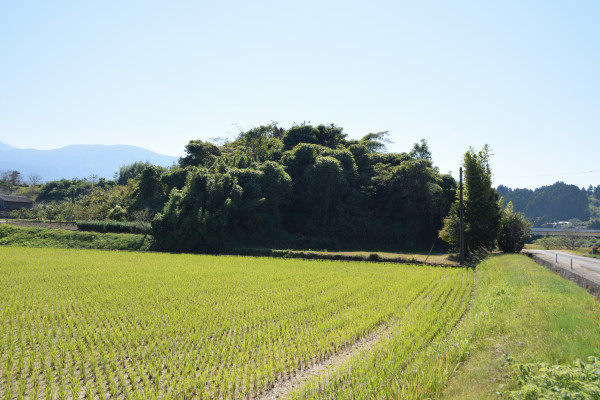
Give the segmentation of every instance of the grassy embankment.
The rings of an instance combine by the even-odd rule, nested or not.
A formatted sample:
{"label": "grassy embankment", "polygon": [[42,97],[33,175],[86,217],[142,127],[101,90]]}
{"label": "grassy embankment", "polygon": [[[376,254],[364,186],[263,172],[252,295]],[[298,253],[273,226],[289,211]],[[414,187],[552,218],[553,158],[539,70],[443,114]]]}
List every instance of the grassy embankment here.
{"label": "grassy embankment", "polygon": [[[0,245],[6,245],[32,247],[67,248],[118,250],[137,250],[142,251],[151,249],[152,237],[141,234],[116,234],[104,232],[91,232],[77,231],[77,224],[41,223],[36,221],[30,222],[22,220],[16,221],[12,220],[7,224],[0,224]],[[455,266],[457,263],[454,256],[450,254],[395,253],[385,252],[340,252],[263,249],[241,249],[231,249],[222,254],[314,259],[353,261],[372,261],[406,263],[425,263],[435,265],[442,265]],[[94,224],[102,224],[101,221]]]}
{"label": "grassy embankment", "polygon": [[74,231],[62,229],[33,228],[19,227],[4,224],[0,224],[0,245],[15,246],[59,248],[95,249],[116,250],[148,250],[151,243],[151,237],[140,234],[118,234]]}
{"label": "grassy embankment", "polygon": [[454,399],[476,399],[497,398],[496,392],[518,390],[517,385],[506,360],[511,358],[514,363],[529,363],[570,364],[578,358],[584,360],[589,356],[598,356],[600,352],[600,304],[584,290],[573,283],[557,276],[523,256],[496,256],[485,261],[479,266],[475,275],[475,287],[471,309],[449,340],[451,344],[466,340],[470,342],[468,360],[458,368],[458,372],[450,382],[444,397]]}

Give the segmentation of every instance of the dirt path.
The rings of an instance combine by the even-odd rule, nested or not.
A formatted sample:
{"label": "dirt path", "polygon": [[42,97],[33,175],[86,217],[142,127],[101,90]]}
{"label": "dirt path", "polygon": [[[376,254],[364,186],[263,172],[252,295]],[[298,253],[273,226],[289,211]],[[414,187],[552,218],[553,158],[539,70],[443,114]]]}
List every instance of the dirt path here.
{"label": "dirt path", "polygon": [[388,336],[390,332],[390,326],[386,325],[380,327],[368,336],[363,337],[327,359],[313,365],[303,370],[296,371],[296,374],[289,379],[276,382],[272,388],[257,398],[261,400],[270,400],[283,398],[290,394],[295,389],[301,386],[309,379],[320,375],[339,366],[351,357],[364,351],[368,351],[382,339]]}
{"label": "dirt path", "polygon": [[76,223],[68,223],[46,222],[30,221],[12,220],[8,220],[4,222],[10,225],[23,227],[34,228],[62,229],[75,231],[78,230]]}

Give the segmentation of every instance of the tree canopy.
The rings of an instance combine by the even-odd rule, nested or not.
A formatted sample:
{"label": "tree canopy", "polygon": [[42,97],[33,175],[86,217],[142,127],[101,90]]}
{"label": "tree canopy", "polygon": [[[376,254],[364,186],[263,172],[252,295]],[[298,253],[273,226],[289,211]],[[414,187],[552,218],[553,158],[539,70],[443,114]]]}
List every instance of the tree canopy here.
{"label": "tree canopy", "polygon": [[343,128],[332,124],[315,126],[304,123],[285,129],[273,123],[241,132],[234,141],[216,143],[192,139],[186,146],[178,164],[165,169],[141,161],[121,167],[115,177],[117,181],[64,180],[49,182],[39,189],[37,201],[43,203],[38,210],[61,214],[63,220],[84,219],[151,222],[156,250],[200,252],[221,252],[227,249],[253,246],[314,248],[429,249],[436,239],[455,196],[456,183],[450,174],[441,174],[433,164],[431,153],[425,140],[418,142],[405,153],[386,153],[387,132],[368,133],[360,139],[349,139]]}
{"label": "tree canopy", "polygon": [[[441,174],[433,165],[426,140],[416,144],[410,153],[385,153],[386,132],[369,134],[360,140],[348,140],[342,128],[332,124],[315,126],[308,124],[295,125],[286,130],[273,123],[239,133],[237,140],[219,145],[193,140],[186,146],[186,155],[180,159],[179,167],[169,170],[144,171],[136,180],[130,208],[147,208],[158,212],[152,224],[152,233],[159,249],[194,251],[213,251],[222,247],[264,245],[268,246],[341,247],[356,244],[386,248],[430,247],[434,241],[450,206],[457,184],[450,175]],[[178,184],[169,183],[166,177],[177,169]]]}

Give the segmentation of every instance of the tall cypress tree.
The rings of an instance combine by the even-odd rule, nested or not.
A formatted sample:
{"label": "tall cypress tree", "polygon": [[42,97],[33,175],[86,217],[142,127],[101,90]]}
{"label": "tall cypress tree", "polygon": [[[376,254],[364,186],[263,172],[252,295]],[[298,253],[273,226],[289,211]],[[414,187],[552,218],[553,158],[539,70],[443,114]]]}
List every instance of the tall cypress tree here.
{"label": "tall cypress tree", "polygon": [[[465,250],[469,252],[479,248],[492,248],[495,244],[501,215],[501,211],[498,201],[498,195],[492,186],[491,177],[491,169],[489,164],[490,154],[490,148],[486,145],[481,151],[477,152],[471,147],[464,155],[463,166],[465,173],[464,219],[465,225]],[[459,208],[457,199],[444,223],[444,227],[440,233],[440,237],[445,241],[455,247],[458,246],[459,223],[458,212]]]}

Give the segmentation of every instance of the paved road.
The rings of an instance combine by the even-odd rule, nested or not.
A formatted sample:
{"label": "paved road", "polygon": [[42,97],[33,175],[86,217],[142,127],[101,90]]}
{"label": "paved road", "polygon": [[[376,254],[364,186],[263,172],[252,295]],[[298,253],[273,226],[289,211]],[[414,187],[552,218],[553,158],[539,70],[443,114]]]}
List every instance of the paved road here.
{"label": "paved road", "polygon": [[577,273],[577,270],[582,270],[588,274],[594,275],[595,280],[600,280],[600,259],[593,258],[574,255],[573,254],[561,251],[549,250],[525,250],[525,252],[532,253],[545,260],[553,263],[557,263],[557,265],[567,269],[571,269],[571,259],[573,264],[573,268]]}

